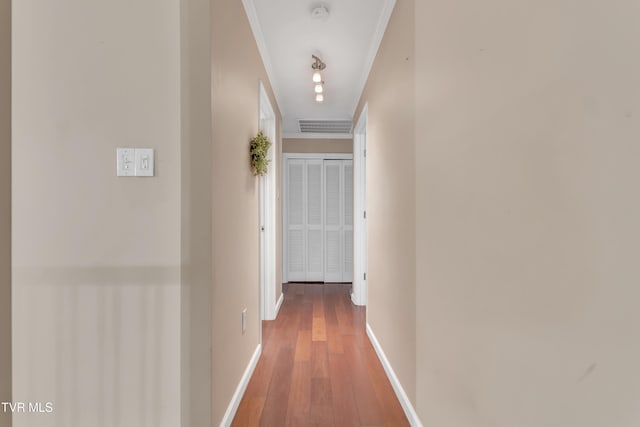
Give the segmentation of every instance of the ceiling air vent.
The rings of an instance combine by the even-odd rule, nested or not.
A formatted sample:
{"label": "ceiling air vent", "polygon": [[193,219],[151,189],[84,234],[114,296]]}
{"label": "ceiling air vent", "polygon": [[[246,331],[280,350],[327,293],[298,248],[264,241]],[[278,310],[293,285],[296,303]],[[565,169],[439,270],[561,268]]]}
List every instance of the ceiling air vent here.
{"label": "ceiling air vent", "polygon": [[326,133],[333,134],[331,133],[346,134],[351,133],[352,127],[352,120],[301,120],[299,122],[300,133]]}

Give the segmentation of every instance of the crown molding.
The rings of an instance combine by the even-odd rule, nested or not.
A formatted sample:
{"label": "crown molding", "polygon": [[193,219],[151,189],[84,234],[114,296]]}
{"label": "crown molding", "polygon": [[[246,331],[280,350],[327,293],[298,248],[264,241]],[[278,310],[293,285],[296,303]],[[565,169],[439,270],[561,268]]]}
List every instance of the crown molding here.
{"label": "crown molding", "polygon": [[253,0],[242,0],[243,5],[259,51],[269,82],[274,94],[275,100],[281,115],[283,116],[287,113],[282,110],[283,106],[279,99],[280,90],[275,77],[273,67],[258,17],[257,11]]}
{"label": "crown molding", "polygon": [[386,0],[377,24],[376,29],[372,38],[368,53],[365,60],[365,66],[358,84],[358,94],[352,106],[351,111],[355,114],[357,108],[376,56],[396,3],[396,0]]}

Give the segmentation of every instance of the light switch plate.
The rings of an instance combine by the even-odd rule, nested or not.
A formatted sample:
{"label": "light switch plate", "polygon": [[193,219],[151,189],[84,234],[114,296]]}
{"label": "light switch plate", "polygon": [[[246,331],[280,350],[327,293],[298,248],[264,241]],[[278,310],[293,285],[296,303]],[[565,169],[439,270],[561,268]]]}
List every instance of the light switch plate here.
{"label": "light switch plate", "polygon": [[117,148],[117,176],[135,176],[135,150],[132,148]]}
{"label": "light switch plate", "polygon": [[247,323],[247,310],[245,307],[242,311],[242,334],[244,335],[246,331]]}
{"label": "light switch plate", "polygon": [[135,149],[135,176],[150,177],[154,176],[154,149]]}

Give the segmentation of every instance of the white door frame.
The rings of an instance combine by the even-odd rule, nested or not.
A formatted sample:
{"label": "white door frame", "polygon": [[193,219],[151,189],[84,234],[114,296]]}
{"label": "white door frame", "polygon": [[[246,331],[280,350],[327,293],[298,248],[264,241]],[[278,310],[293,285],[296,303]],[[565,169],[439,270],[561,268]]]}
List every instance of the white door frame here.
{"label": "white door frame", "polygon": [[366,187],[366,154],[367,134],[368,112],[368,104],[365,104],[354,130],[354,154],[353,158],[354,190],[354,260],[352,302],[356,305],[367,305],[367,282],[366,278],[367,262]]}
{"label": "white door frame", "polygon": [[282,153],[282,190],[281,188],[282,210],[282,274],[284,283],[288,283],[288,268],[287,264],[288,260],[288,246],[287,242],[288,220],[287,215],[288,211],[287,207],[288,199],[288,176],[287,159],[302,159],[309,160],[313,159],[326,160],[348,160],[353,159],[353,155],[349,153]]}
{"label": "white door frame", "polygon": [[274,320],[277,314],[275,297],[276,289],[276,178],[278,156],[273,154],[277,150],[276,131],[276,116],[264,86],[260,80],[259,85],[259,129],[273,142],[268,154],[269,163],[267,175],[260,177],[259,204],[260,268],[260,320]]}

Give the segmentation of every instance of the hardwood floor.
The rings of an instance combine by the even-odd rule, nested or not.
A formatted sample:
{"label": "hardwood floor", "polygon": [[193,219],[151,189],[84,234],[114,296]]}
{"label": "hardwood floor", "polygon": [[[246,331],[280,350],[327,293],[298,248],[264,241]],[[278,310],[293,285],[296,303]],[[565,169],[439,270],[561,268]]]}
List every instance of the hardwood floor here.
{"label": "hardwood floor", "polygon": [[262,354],[231,426],[409,426],[408,422],[365,331],[365,308],[352,305],[349,294],[350,285],[290,284],[285,289],[284,301],[277,320],[263,323],[263,347]]}

